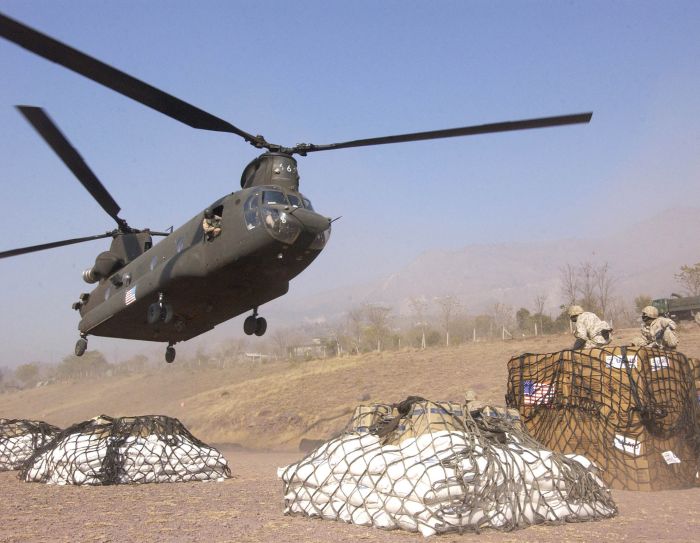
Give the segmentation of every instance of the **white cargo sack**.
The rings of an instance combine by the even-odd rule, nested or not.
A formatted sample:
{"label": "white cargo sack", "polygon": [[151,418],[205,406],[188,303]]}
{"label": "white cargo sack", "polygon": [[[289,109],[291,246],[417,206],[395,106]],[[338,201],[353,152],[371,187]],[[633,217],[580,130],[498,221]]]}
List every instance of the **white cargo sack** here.
{"label": "white cargo sack", "polygon": [[15,419],[0,419],[0,471],[18,470],[31,457],[34,452],[52,440],[59,433],[60,429],[45,422]]}
{"label": "white cargo sack", "polygon": [[396,417],[379,428],[363,432],[351,431],[358,426],[351,421],[346,432],[322,445],[299,462],[279,469],[278,474],[284,485],[285,513],[303,515],[386,529],[418,531],[426,537],[443,532],[479,531],[484,528],[511,530],[535,524],[592,520],[615,516],[617,508],[591,462],[582,456],[567,457],[545,449],[526,435],[517,422],[495,415],[495,410],[456,414],[445,409],[445,405],[415,397],[396,405]]}
{"label": "white cargo sack", "polygon": [[222,481],[231,475],[227,461],[218,450],[198,440],[176,419],[163,416],[151,416],[112,418],[104,415],[94,419],[79,423],[65,430],[48,446],[36,452],[23,468],[20,477],[26,481],[61,485],[70,484],[107,485],[199,481]]}

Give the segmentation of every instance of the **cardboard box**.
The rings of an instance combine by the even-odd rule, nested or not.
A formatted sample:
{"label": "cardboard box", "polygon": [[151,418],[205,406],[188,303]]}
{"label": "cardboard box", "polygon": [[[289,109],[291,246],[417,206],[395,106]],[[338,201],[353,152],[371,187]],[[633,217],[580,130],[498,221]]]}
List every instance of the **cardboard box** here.
{"label": "cardboard box", "polygon": [[597,464],[605,481],[614,488],[638,490],[657,490],[689,487],[694,484],[697,462],[691,439],[697,428],[697,399],[690,366],[685,356],[676,352],[616,347],[611,349],[572,350],[542,355],[528,354],[513,358],[509,363],[508,406],[519,409],[528,432],[545,446],[559,452],[582,454]]}

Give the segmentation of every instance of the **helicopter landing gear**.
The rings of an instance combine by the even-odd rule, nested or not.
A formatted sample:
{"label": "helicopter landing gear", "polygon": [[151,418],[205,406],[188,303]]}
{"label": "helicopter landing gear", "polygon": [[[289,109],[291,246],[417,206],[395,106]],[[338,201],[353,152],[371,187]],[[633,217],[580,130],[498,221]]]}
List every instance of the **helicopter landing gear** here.
{"label": "helicopter landing gear", "polygon": [[85,352],[87,348],[88,344],[87,339],[85,335],[82,335],[80,339],[76,342],[74,351],[76,356],[81,357]]}
{"label": "helicopter landing gear", "polygon": [[165,361],[168,363],[172,363],[175,359],[176,353],[175,349],[172,344],[169,344],[167,348],[166,347],[165,357]]}
{"label": "helicopter landing gear", "polygon": [[266,320],[262,317],[258,317],[257,306],[254,310],[253,314],[245,319],[243,327],[245,335],[252,335],[261,336],[265,334],[267,328],[267,324]]}
{"label": "helicopter landing gear", "polygon": [[154,324],[161,322],[167,324],[172,321],[174,314],[173,309],[171,304],[165,303],[164,299],[165,299],[164,295],[161,291],[158,295],[158,302],[149,305],[147,312],[147,322],[150,324]]}

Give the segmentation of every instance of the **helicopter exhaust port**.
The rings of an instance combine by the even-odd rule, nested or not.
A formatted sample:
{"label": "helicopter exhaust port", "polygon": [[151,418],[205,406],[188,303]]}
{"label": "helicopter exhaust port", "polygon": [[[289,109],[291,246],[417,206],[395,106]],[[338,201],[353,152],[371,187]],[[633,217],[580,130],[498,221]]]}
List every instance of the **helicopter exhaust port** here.
{"label": "helicopter exhaust port", "polygon": [[96,276],[94,272],[93,268],[88,268],[82,272],[82,277],[85,282],[91,284],[95,283],[99,281],[99,277]]}

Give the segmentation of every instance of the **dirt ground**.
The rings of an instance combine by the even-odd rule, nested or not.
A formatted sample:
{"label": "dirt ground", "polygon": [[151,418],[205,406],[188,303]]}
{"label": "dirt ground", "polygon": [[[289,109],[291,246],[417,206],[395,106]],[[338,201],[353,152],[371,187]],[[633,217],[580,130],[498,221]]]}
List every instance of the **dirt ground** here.
{"label": "dirt ground", "polygon": [[[225,482],[159,484],[103,487],[73,486],[53,486],[19,481],[16,472],[0,472],[0,541],[16,543],[33,541],[74,542],[187,542],[191,541],[292,543],[356,541],[379,542],[411,542],[426,541],[421,535],[397,530],[387,531],[335,522],[283,515],[282,486],[275,469],[300,459],[301,453],[251,451],[225,445],[220,447],[232,467],[233,477]],[[429,538],[442,542],[492,542],[537,541],[543,542],[606,541],[671,541],[684,542],[696,540],[699,529],[700,487],[681,491],[651,492],[612,491],[620,512],[617,518],[595,522],[531,527],[514,532],[485,531],[480,534],[446,534]]]}
{"label": "dirt ground", "polygon": [[[0,473],[0,542],[155,542],[222,541],[284,543],[361,541],[394,542],[424,541],[423,536],[402,531],[385,531],[336,522],[283,515],[282,485],[275,470],[304,456],[296,450],[301,438],[328,439],[344,426],[358,403],[399,401],[414,393],[434,400],[461,399],[466,389],[474,389],[480,398],[502,404],[507,378],[506,361],[521,352],[553,352],[571,345],[569,334],[419,351],[411,350],[297,364],[288,363],[191,370],[168,364],[144,373],[91,381],[77,381],[0,394],[0,417],[43,420],[62,427],[104,413],[116,416],[159,413],[179,418],[197,437],[208,443],[229,443],[220,447],[232,467],[233,478],[221,483],[183,483],[104,487],[54,486],[19,481],[16,472]],[[617,518],[596,522],[533,527],[510,533],[492,532],[436,535],[438,542],[585,541],[691,541],[700,539],[700,487],[685,490],[656,492],[612,491],[620,512]],[[682,352],[700,359],[700,326],[684,327]],[[626,343],[637,330],[619,331],[620,342]]]}

